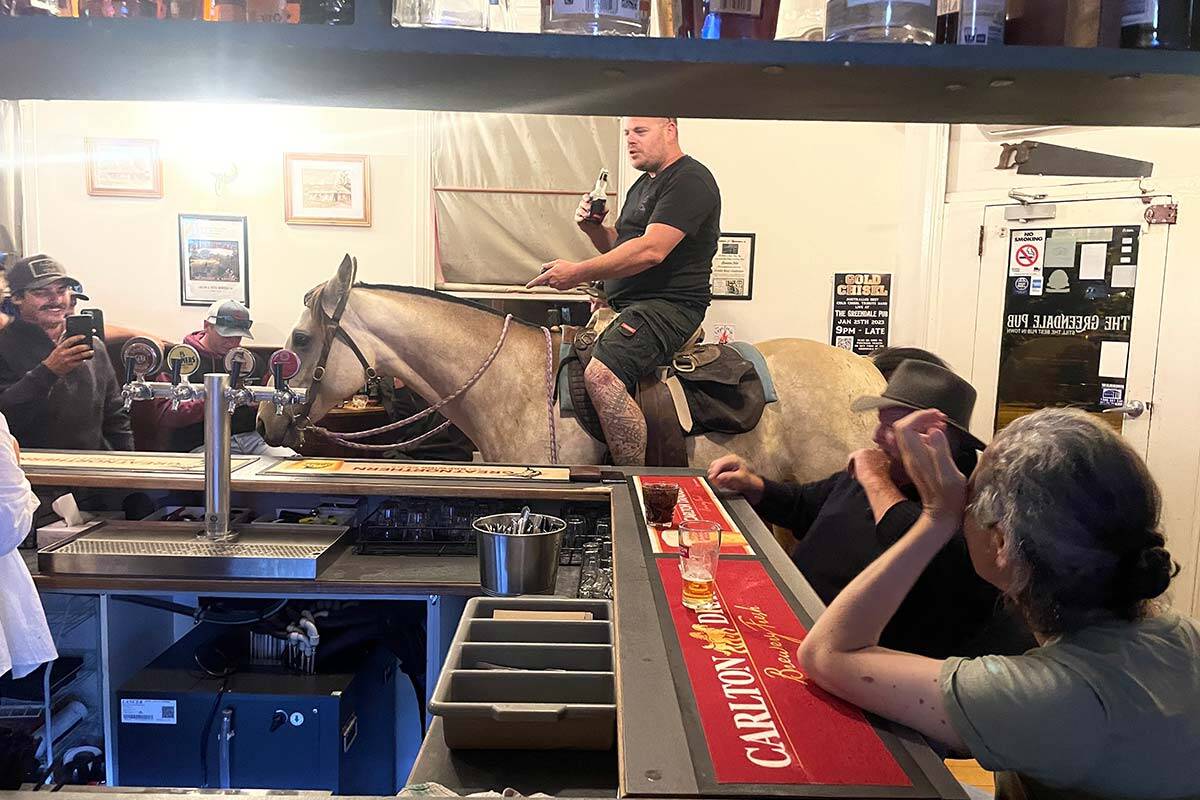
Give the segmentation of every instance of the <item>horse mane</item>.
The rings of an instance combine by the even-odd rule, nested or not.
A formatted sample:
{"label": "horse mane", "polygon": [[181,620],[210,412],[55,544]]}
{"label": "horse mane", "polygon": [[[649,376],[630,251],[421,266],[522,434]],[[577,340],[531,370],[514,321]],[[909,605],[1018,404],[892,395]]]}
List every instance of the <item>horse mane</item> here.
{"label": "horse mane", "polygon": [[[374,284],[362,282],[356,282],[353,288],[358,288],[370,290],[380,290],[423,297],[459,305],[476,310],[485,312],[491,315],[504,318],[507,314],[473,300],[459,297],[446,293],[419,287],[384,284]],[[524,321],[513,315],[513,322],[535,330],[540,330],[542,326]]]}

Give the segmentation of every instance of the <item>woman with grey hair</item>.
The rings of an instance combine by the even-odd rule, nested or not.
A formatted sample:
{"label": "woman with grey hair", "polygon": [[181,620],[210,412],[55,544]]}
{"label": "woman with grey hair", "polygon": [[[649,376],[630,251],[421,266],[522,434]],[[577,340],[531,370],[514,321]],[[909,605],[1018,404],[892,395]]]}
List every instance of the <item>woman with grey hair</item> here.
{"label": "woman with grey hair", "polygon": [[[952,751],[970,754],[996,773],[998,798],[1200,798],[1200,624],[1156,602],[1179,569],[1164,546],[1158,490],[1139,456],[1116,434],[1079,410],[1043,410],[1019,419],[1000,432],[985,451],[968,484],[951,457],[940,411],[913,413],[895,426],[903,463],[922,495],[923,514],[907,535],[858,576],[831,604],[801,645],[800,660],[809,677],[829,691],[872,712],[913,728]],[[1029,622],[1040,645],[1021,656],[933,659],[878,647],[881,631],[927,564],[962,526],[976,572],[1003,592]]]}

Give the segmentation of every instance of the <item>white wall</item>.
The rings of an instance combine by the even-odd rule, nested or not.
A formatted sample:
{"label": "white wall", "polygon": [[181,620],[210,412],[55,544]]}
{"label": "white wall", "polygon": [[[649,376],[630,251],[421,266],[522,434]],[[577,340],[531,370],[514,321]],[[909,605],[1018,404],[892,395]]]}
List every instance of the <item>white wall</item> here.
{"label": "white wall", "polygon": [[[977,308],[979,274],[978,239],[986,205],[1012,203],[1008,190],[1049,194],[1045,202],[1090,198],[1139,196],[1144,193],[1170,194],[1180,206],[1180,222],[1170,230],[1155,376],[1154,405],[1146,460],[1163,493],[1165,526],[1171,550],[1185,570],[1174,586],[1175,601],[1180,607],[1200,612],[1200,504],[1197,496],[1200,477],[1200,426],[1195,425],[1200,406],[1200,360],[1196,356],[1195,318],[1200,287],[1200,205],[1200,165],[1194,157],[1200,144],[1200,131],[1173,129],[1064,129],[1040,135],[1014,136],[1011,140],[1029,139],[1155,162],[1155,176],[1142,182],[1031,176],[996,170],[1001,140],[988,140],[976,126],[956,126],[952,132],[940,255],[928,346],[951,361],[961,373],[970,374],[974,366],[974,344],[977,314],[993,314],[999,326],[1000,310]],[[976,433],[987,439],[991,432],[977,426]]]}
{"label": "white wall", "polygon": [[926,293],[922,276],[922,214],[927,199],[924,178],[930,144],[935,138],[934,127],[892,124],[682,120],[679,127],[683,149],[709,167],[717,179],[722,193],[722,227],[725,231],[757,233],[753,301],[717,300],[711,307],[705,324],[733,323],[738,338],[753,341],[789,336],[828,341],[833,273],[858,270],[892,272],[894,286],[892,343],[920,343],[924,338]]}
{"label": "white wall", "polygon": [[[241,105],[35,101],[25,103],[28,250],[49,252],[79,274],[94,301],[114,324],[142,328],[169,338],[196,328],[202,309],[179,306],[177,214],[212,213],[248,216],[251,304],[258,342],[281,343],[298,313],[304,291],[330,275],[345,251],[357,255],[364,280],[429,286],[428,115],[418,112]],[[934,127],[878,124],[687,120],[681,125],[684,148],[709,166],[722,186],[724,230],[757,233],[754,301],[715,301],[706,324],[733,323],[740,338],[759,340],[790,335],[827,341],[832,273],[840,271],[870,270],[894,272],[893,343],[920,343],[925,337],[927,289],[923,282],[923,221],[932,198],[925,177],[935,150]],[[286,225],[283,221],[283,156],[285,152],[365,153],[370,156],[373,221],[371,228]],[[164,168],[163,199],[89,197],[84,187],[83,143],[86,136],[158,139]],[[218,196],[210,171],[232,161],[239,176]]]}
{"label": "white wall", "polygon": [[[332,275],[346,251],[358,257],[362,279],[378,282],[427,284],[422,256],[428,245],[428,196],[426,115],[417,112],[186,103],[120,103],[39,101],[25,103],[27,252],[47,251],[81,278],[94,304],[104,309],[111,323],[144,329],[165,337],[180,336],[198,328],[204,309],[180,306],[177,214],[204,213],[247,216],[251,303],[257,343],[281,344],[301,310],[304,291]],[[369,154],[370,158],[373,221],[369,228],[284,224],[283,161],[284,152]],[[145,138],[158,140],[163,164],[163,199],[92,197],[86,194],[83,155],[84,137]],[[237,166],[238,176],[218,197],[210,169],[231,162]]]}

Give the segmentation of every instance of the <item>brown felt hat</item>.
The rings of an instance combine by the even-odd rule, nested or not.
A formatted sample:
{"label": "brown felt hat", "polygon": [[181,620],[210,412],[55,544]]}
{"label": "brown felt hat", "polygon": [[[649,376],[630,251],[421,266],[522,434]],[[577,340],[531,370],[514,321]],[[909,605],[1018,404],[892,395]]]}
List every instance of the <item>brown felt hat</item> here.
{"label": "brown felt hat", "polygon": [[975,389],[966,381],[950,370],[928,362],[910,359],[902,362],[895,370],[881,395],[860,397],[851,404],[851,410],[859,412],[884,408],[902,407],[914,410],[937,409],[946,415],[949,423],[961,432],[971,446],[978,450],[984,449],[985,444],[969,432],[969,423],[977,395]]}

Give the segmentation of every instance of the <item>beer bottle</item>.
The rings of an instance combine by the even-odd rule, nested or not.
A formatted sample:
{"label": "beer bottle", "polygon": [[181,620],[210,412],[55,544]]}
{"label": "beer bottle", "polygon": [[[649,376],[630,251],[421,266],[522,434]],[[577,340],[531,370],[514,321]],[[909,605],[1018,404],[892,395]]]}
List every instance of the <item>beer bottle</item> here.
{"label": "beer bottle", "polygon": [[607,214],[607,195],[608,173],[607,168],[602,168],[592,191],[589,195],[591,201],[590,208],[586,221],[595,224],[602,224]]}

